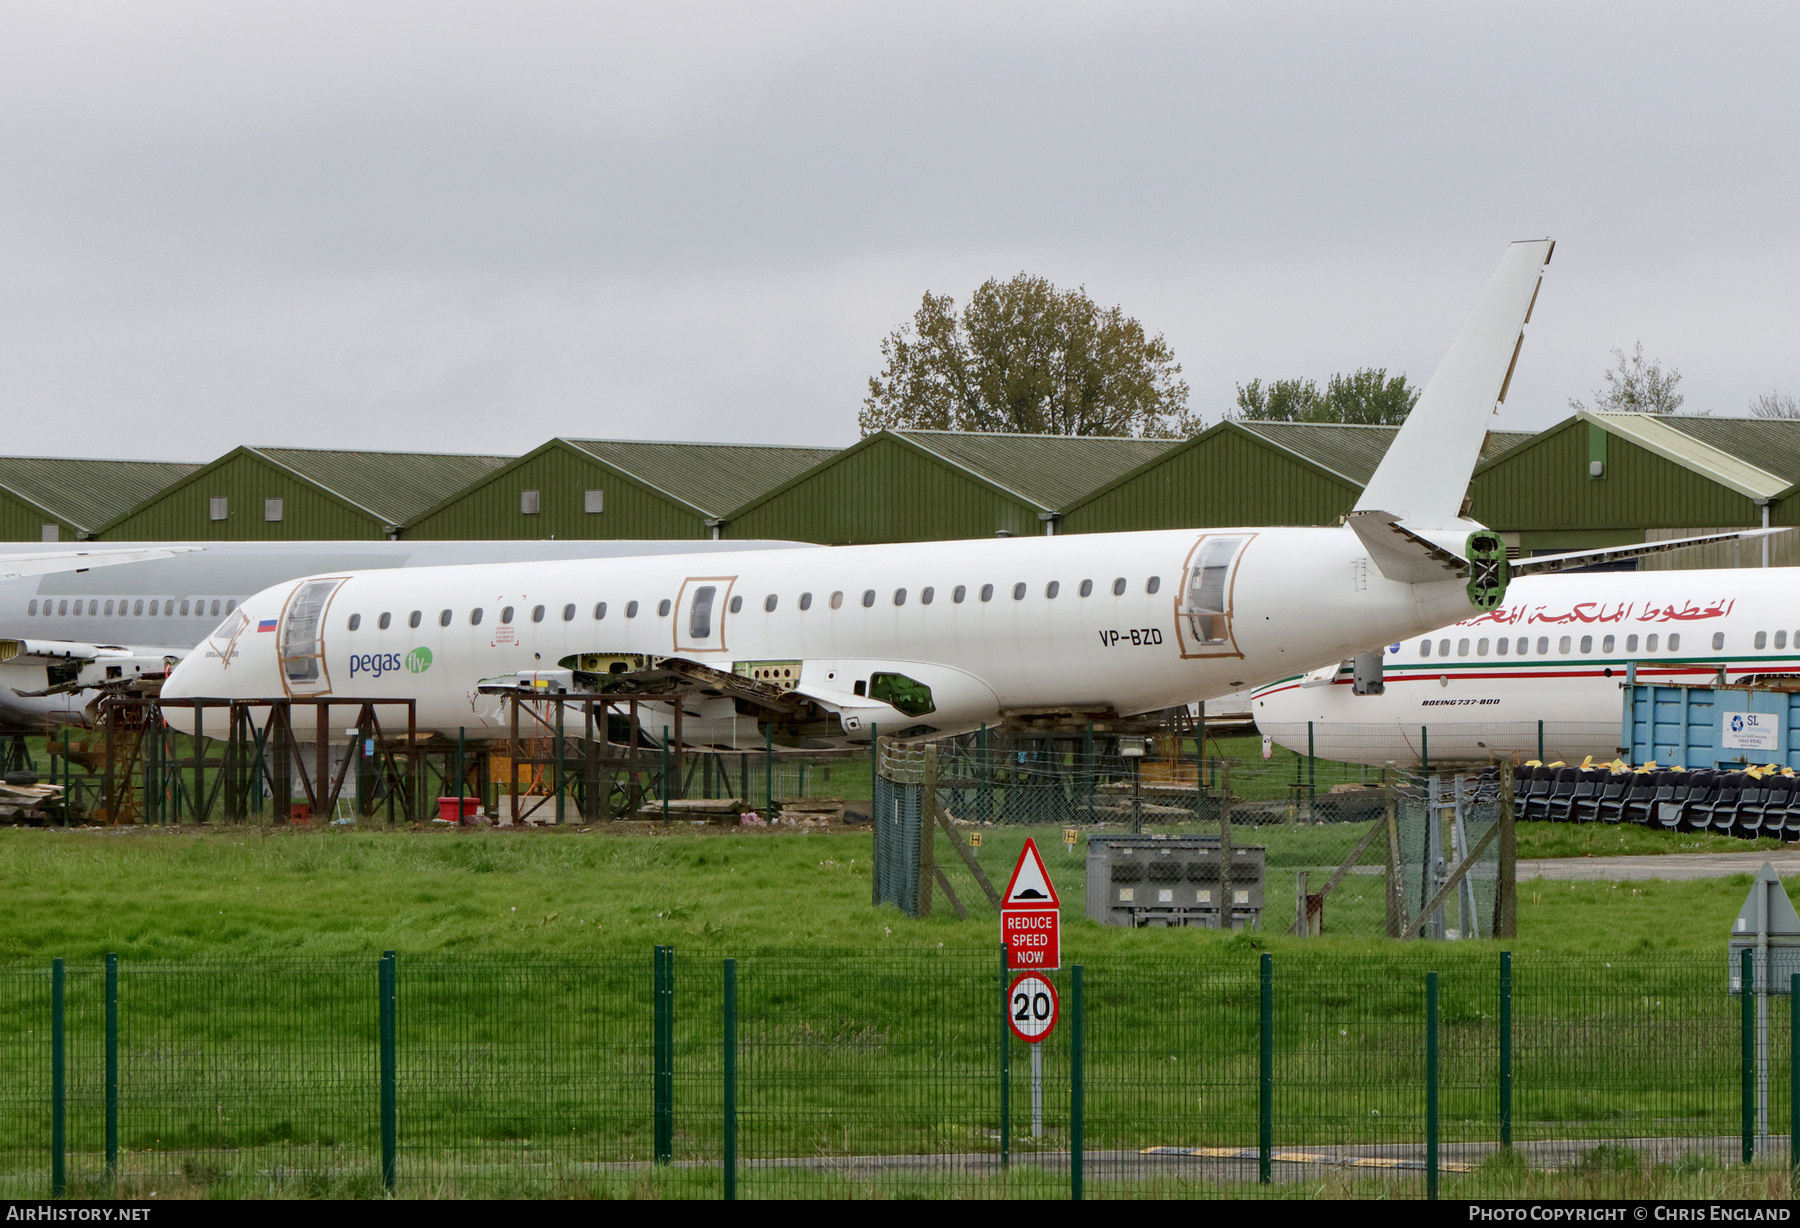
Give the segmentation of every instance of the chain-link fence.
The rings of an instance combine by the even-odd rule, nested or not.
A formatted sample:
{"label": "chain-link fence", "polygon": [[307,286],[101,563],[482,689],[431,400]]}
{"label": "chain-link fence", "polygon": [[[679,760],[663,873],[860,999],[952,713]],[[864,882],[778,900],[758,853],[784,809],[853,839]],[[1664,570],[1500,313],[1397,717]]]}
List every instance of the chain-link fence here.
{"label": "chain-link fence", "polygon": [[1512,867],[1501,834],[1505,766],[1477,774],[1420,776],[1389,769],[1366,778],[1315,783],[1320,765],[1347,776],[1346,765],[1306,764],[1297,785],[1286,765],[1259,771],[1256,761],[1190,760],[1183,780],[1180,761],[1066,749],[1032,758],[1014,749],[984,753],[968,746],[883,741],[876,775],[873,903],[893,903],[914,917],[944,906],[965,917],[994,915],[997,894],[1027,838],[1035,839],[1067,901],[1079,900],[1089,845],[1115,834],[1175,836],[1205,851],[1175,880],[1205,882],[1221,877],[1205,863],[1246,847],[1259,850],[1260,877],[1249,888],[1256,904],[1233,917],[1218,904],[1176,915],[1155,906],[1093,914],[1097,895],[1088,883],[1089,917],[1115,924],[1241,926],[1288,933],[1490,938],[1509,934]]}
{"label": "chain-link fence", "polygon": [[1007,1032],[999,951],[766,951],[735,959],[658,949],[653,959],[389,959],[280,961],[0,968],[0,1196],[422,1196],[967,1197],[1376,1196],[1727,1192],[1788,1198],[1794,1034],[1789,1002],[1775,998],[1760,1033],[1753,999],[1730,996],[1724,962],[1650,955],[1522,958],[1461,946],[1414,948],[1350,963],[1325,954],[1098,955],[1050,976],[1061,997],[1060,1023],[1035,1052]]}

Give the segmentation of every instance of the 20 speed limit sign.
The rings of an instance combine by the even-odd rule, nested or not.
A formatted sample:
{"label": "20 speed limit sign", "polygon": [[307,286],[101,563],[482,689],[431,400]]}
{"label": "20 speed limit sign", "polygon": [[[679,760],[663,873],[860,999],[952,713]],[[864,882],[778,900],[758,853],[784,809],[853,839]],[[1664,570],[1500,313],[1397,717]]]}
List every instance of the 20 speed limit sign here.
{"label": "20 speed limit sign", "polygon": [[1036,1043],[1044,1039],[1056,1025],[1059,1012],[1059,1003],[1056,991],[1050,981],[1040,974],[1026,973],[1016,978],[1009,988],[1007,996],[1008,1022],[1014,1034],[1027,1043]]}

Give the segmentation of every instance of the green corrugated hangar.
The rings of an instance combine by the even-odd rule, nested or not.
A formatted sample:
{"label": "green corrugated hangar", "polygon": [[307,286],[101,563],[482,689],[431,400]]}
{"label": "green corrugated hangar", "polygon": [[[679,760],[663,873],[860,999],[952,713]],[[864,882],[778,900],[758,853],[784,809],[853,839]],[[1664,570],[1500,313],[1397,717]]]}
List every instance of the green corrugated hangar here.
{"label": "green corrugated hangar", "polygon": [[[1398,427],[1227,420],[1192,438],[1170,446],[1135,469],[1093,490],[1062,513],[1061,532],[1096,532],[1257,525],[1330,525],[1350,510],[1396,434]],[[1484,455],[1494,456],[1531,438],[1528,433],[1494,432],[1489,436]]]}
{"label": "green corrugated hangar", "polygon": [[[1472,485],[1472,515],[1506,535],[1525,555],[1674,538],[1722,529],[1800,524],[1800,504],[1791,497],[1800,479],[1800,421],[1582,412],[1479,466]],[[1643,569],[1758,566],[1763,562],[1763,544],[1754,541],[1672,551],[1641,560]],[[1770,565],[1800,564],[1800,532],[1769,538]]]}
{"label": "green corrugated hangar", "polygon": [[498,469],[413,518],[403,530],[406,538],[447,540],[566,539],[704,539],[718,536],[732,510],[835,455],[836,449],[793,446],[759,446],[557,438]]}
{"label": "green corrugated hangar", "polygon": [[1175,445],[1173,440],[885,430],[869,436],[731,513],[726,536],[737,539],[768,538],[846,544],[964,539],[1002,534],[1015,536],[1053,534],[1063,510],[1095,486],[1131,470]]}
{"label": "green corrugated hangar", "polygon": [[409,519],[512,459],[494,456],[240,447],[184,477],[100,527],[101,538],[112,541],[291,540],[378,540],[395,536]]}
{"label": "green corrugated hangar", "polygon": [[49,458],[0,457],[0,541],[91,541],[103,525],[201,466],[186,463]]}

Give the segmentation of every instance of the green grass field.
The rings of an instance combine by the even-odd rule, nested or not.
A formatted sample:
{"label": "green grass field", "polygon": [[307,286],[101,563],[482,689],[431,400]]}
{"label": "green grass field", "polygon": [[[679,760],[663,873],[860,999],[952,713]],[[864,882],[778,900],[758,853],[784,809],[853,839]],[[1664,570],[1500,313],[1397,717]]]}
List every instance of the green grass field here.
{"label": "green grass field", "polygon": [[[996,1144],[996,922],[984,903],[966,923],[943,909],[924,921],[871,905],[867,830],[797,833],[676,826],[666,831],[285,829],[0,831],[0,1013],[10,1021],[0,1060],[20,1075],[0,1098],[0,1193],[42,1194],[44,968],[52,955],[71,960],[72,1139],[80,1190],[104,1192],[97,1173],[97,961],[108,951],[122,956],[129,1190],[191,1195],[316,1196],[373,1194],[373,956],[401,953],[403,1191],[421,1195],[711,1196],[717,1169],[649,1172],[649,947],[678,949],[676,1159],[718,1154],[720,958],[739,958],[745,1158],[990,1152]],[[1243,1146],[1255,1142],[1256,961],[1271,951],[1277,972],[1277,1146],[1351,1142],[1412,1146],[1422,1135],[1422,1009],[1425,972],[1443,974],[1444,1139],[1491,1139],[1498,942],[1398,943],[1372,938],[1103,928],[1082,920],[1082,866],[1053,829],[1036,831],[1064,900],[1065,962],[1088,968],[1088,1147]],[[1750,881],[1742,876],[1694,883],[1521,883],[1516,965],[1519,1139],[1731,1138],[1736,1129],[1736,1003],[1722,993],[1724,935]],[[1621,1142],[1599,1160],[1546,1170],[1486,1165],[1443,1186],[1475,1195],[1786,1194],[1778,1173],[1698,1161],[1656,1165]],[[871,1179],[787,1169],[745,1176],[745,1193],[907,1196],[1057,1195],[1059,1179],[1022,1171],[1007,1180],[929,1171]],[[1631,829],[1521,827],[1521,855],[1686,852],[1743,844]],[[1246,829],[1268,847],[1273,879],[1338,861],[1361,829],[1347,824]],[[1057,1073],[1047,1136],[1034,1147],[1021,1124],[1024,1053],[1013,1047],[1013,1144],[1020,1155],[1067,1147],[1065,1075]],[[1162,1173],[1094,1183],[1094,1195],[1252,1192]],[[1416,1194],[1417,1179],[1343,1176],[1269,1193]],[[1027,831],[987,828],[979,859],[1002,882]],[[1067,1028],[1046,1048],[1047,1069],[1067,1072]],[[1355,876],[1334,908],[1352,908]],[[592,1158],[629,1167],[596,1173]]]}

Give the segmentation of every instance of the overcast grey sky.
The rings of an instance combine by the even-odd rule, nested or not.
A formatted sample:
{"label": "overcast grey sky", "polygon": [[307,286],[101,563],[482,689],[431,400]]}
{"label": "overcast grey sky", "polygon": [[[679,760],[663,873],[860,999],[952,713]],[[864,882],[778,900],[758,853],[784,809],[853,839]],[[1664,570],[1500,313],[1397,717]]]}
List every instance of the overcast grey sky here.
{"label": "overcast grey sky", "polygon": [[911,315],[926,289],[963,298],[984,279],[1028,270],[1122,307],[1171,342],[1204,416],[1215,422],[1243,380],[1383,365],[1424,382],[1510,239],[1555,236],[1557,253],[1501,426],[1539,429],[1598,385],[1612,346],[1645,348],[1682,371],[1688,409],[1738,415],[1760,390],[1800,391],[1796,154],[1799,9],[1783,4],[879,4],[0,3],[0,381],[10,453],[207,459],[241,443],[515,453],[562,435],[847,444],[884,335]]}

